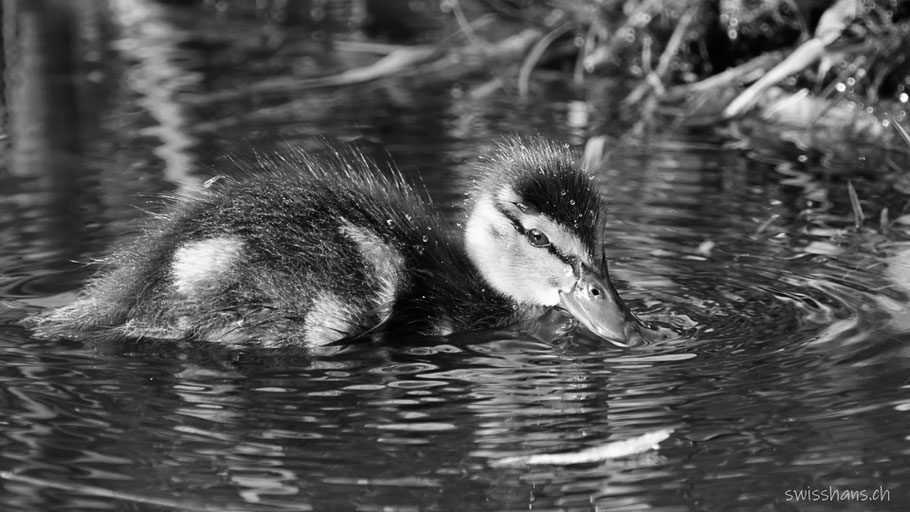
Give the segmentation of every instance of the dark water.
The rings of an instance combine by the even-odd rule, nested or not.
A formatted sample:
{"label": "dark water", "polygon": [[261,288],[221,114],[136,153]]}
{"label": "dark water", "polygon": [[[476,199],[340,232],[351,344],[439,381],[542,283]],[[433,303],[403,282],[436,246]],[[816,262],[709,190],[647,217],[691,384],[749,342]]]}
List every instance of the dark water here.
{"label": "dark water", "polygon": [[[253,510],[905,510],[910,500],[910,247],[904,215],[910,203],[902,174],[907,156],[853,143],[821,147],[746,125],[749,135],[661,131],[636,139],[611,140],[611,155],[596,175],[612,207],[608,234],[613,273],[623,294],[643,317],[675,326],[683,338],[627,351],[581,343],[547,345],[509,331],[419,339],[312,354],[224,351],[205,345],[83,344],[35,342],[17,322],[25,315],[71,300],[92,262],[157,204],[157,194],[176,194],[213,176],[226,154],[311,143],[315,135],[364,140],[390,153],[407,175],[420,176],[432,195],[455,212],[477,156],[505,133],[541,133],[578,145],[590,134],[623,132],[609,118],[610,98],[566,87],[544,71],[537,77],[535,99],[521,101],[510,84],[492,88],[489,73],[418,76],[352,86],[225,98],[220,93],[291,73],[314,76],[372,62],[376,56],[337,46],[358,36],[348,8],[286,20],[280,8],[221,12],[216,1],[189,8],[157,3],[75,3],[71,13],[41,12],[40,1],[7,16],[21,27],[7,66],[4,164],[0,176],[0,496],[3,510]],[[588,464],[499,467],[494,462],[505,456],[582,450],[663,429],[674,429],[657,450]],[[856,226],[847,186],[853,186],[867,219]],[[823,500],[818,493],[861,491],[868,499]],[[815,492],[816,499],[796,501],[796,492]]]}

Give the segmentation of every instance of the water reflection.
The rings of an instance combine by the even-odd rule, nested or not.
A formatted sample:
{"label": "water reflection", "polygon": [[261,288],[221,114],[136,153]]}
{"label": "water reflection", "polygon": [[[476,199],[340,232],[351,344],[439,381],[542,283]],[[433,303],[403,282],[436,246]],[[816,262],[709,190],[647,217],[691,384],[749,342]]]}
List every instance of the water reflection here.
{"label": "water reflection", "polygon": [[[143,44],[114,51],[100,28],[91,42],[116,65],[101,67],[98,104],[72,83],[54,84],[38,72],[15,93],[25,98],[9,109],[19,123],[0,180],[2,250],[0,254],[0,477],[5,505],[16,511],[64,508],[231,510],[464,510],[793,509],[784,492],[807,487],[889,488],[893,507],[910,499],[908,439],[908,254],[899,217],[906,199],[883,156],[867,148],[841,148],[827,155],[755,135],[745,152],[716,134],[658,134],[644,140],[614,140],[595,180],[612,205],[607,232],[612,271],[623,294],[643,317],[681,332],[680,338],[625,351],[571,340],[556,346],[507,330],[339,347],[316,353],[229,351],[205,345],[127,343],[108,345],[39,344],[15,321],[46,304],[68,300],[84,274],[68,261],[90,261],[133,225],[148,197],[212,175],[224,161],[222,155],[309,143],[313,134],[365,139],[389,150],[408,175],[417,176],[454,216],[477,159],[504,133],[537,131],[580,142],[586,127],[611,125],[594,97],[580,103],[574,92],[554,85],[553,102],[519,104],[486,75],[457,84],[397,80],[289,97],[245,98],[231,103],[183,101],[188,91],[201,96],[296,67],[304,75],[328,71],[320,66],[354,65],[370,56],[341,52],[327,40],[292,30],[280,33],[301,45],[261,42],[261,26],[243,18],[182,16],[164,3],[152,3],[139,24],[120,20],[126,34]],[[489,462],[509,455],[576,451],[672,426],[676,430],[658,449],[638,456],[582,465],[498,468]],[[87,115],[76,130],[62,130],[46,116],[74,114],[61,99],[75,95]],[[223,57],[239,50],[258,66],[197,68],[204,52]],[[852,184],[868,220],[857,228],[846,183]],[[56,21],[54,16],[35,20],[26,9],[20,23]],[[244,36],[230,41],[223,22]]]}
{"label": "water reflection", "polygon": [[178,186],[178,191],[187,192],[201,187],[203,180],[191,173],[196,167],[192,153],[188,151],[197,141],[190,133],[193,116],[179,100],[179,95],[200,89],[204,76],[194,70],[204,63],[196,51],[183,49],[194,41],[192,26],[181,27],[179,12],[153,2],[138,2],[131,0],[111,1],[111,15],[120,32],[118,41],[112,42],[122,58],[134,63],[126,71],[124,78],[135,98],[130,99],[129,104],[140,108],[154,119],[154,123],[146,128],[140,135],[154,138],[158,143],[153,152],[163,161],[163,177]]}
{"label": "water reflection", "polygon": [[[72,196],[77,183],[71,166],[78,158],[80,148],[78,131],[71,129],[81,124],[77,110],[78,91],[72,72],[72,62],[67,56],[77,37],[77,27],[68,8],[54,9],[45,2],[35,2],[12,10],[9,17],[10,30],[4,30],[4,48],[8,48],[6,96],[4,100],[5,127],[9,154],[4,167],[10,175],[33,179],[7,182],[7,187],[17,189],[18,194],[4,195],[4,201],[14,208],[29,211],[28,219],[35,224],[31,228],[50,234],[38,250],[43,253],[60,253],[73,258],[77,252],[73,250],[82,230],[82,217],[78,202]],[[19,231],[17,239],[28,235],[29,226],[13,225],[5,229]]]}

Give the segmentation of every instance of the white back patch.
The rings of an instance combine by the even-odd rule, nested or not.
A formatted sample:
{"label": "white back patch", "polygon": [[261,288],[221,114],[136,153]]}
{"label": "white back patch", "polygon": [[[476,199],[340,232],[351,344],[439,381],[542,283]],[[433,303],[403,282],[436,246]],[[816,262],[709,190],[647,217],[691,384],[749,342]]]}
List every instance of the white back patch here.
{"label": "white back patch", "polygon": [[171,269],[174,284],[178,292],[188,296],[193,296],[217,284],[222,276],[229,272],[233,264],[241,254],[243,243],[239,238],[226,236],[187,243],[174,253]]}
{"label": "white back patch", "polygon": [[337,341],[349,335],[353,327],[352,316],[349,306],[342,302],[332,293],[325,292],[317,294],[308,313],[305,317],[305,341],[308,346],[320,346]]}
{"label": "white back patch", "polygon": [[392,307],[400,286],[401,272],[404,267],[404,258],[398,250],[382,241],[378,235],[369,229],[360,226],[356,226],[342,218],[341,233],[355,243],[362,258],[373,267],[374,276],[378,285],[374,306],[380,322],[385,321],[391,313]]}

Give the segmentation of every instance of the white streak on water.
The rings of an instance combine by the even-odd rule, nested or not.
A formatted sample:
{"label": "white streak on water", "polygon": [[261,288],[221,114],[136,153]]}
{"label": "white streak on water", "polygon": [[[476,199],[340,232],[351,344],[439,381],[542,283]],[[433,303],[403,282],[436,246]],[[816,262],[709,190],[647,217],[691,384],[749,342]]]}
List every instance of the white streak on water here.
{"label": "white streak on water", "polygon": [[625,440],[613,442],[579,451],[578,452],[507,457],[491,461],[490,465],[494,467],[511,467],[525,465],[566,465],[597,462],[624,457],[644,452],[653,449],[657,449],[659,443],[667,439],[674,429],[668,428],[651,432]]}

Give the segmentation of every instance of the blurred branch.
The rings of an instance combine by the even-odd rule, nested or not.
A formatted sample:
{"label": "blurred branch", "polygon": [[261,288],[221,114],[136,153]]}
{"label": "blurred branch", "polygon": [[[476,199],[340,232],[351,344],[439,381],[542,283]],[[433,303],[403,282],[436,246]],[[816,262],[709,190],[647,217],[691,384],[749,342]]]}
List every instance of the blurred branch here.
{"label": "blurred branch", "polygon": [[673,58],[678,52],[683,41],[685,35],[699,10],[699,6],[695,6],[687,10],[680,20],[658,62],[658,66],[654,71],[647,73],[645,81],[639,84],[623,101],[624,106],[634,105],[642,100],[647,94],[655,93],[658,99],[665,95],[666,90],[663,84]]}
{"label": "blurred branch", "polygon": [[[252,95],[279,95],[309,89],[350,86],[391,77],[412,74],[420,70],[422,66],[446,62],[445,66],[436,66],[435,69],[473,69],[480,62],[512,55],[518,52],[522,53],[535,41],[540,37],[540,32],[533,29],[528,29],[494,43],[480,45],[483,55],[478,59],[476,55],[471,55],[466,48],[454,45],[450,36],[437,45],[429,45],[370,47],[373,51],[388,48],[392,51],[372,64],[347,70],[339,74],[315,78],[281,77],[262,81],[241,89],[208,94],[188,101],[197,104],[207,104],[216,102],[233,100]],[[491,18],[484,17],[470,24],[471,29],[475,29],[491,22]],[[463,30],[457,34],[465,34]]]}
{"label": "blurred branch", "polygon": [[557,39],[564,34],[572,30],[573,25],[569,23],[563,23],[539,39],[525,58],[520,69],[518,83],[519,93],[522,98],[527,97],[529,89],[529,79],[531,73],[547,48]]}
{"label": "blurred branch", "polygon": [[801,71],[821,58],[829,45],[838,39],[850,22],[856,17],[859,0],[840,0],[832,6],[828,8],[822,16],[815,32],[815,36],[798,47],[784,60],[739,95],[724,109],[722,116],[728,119],[740,115],[749,109],[757,102],[760,95],[768,88],[779,83],[791,75]]}

